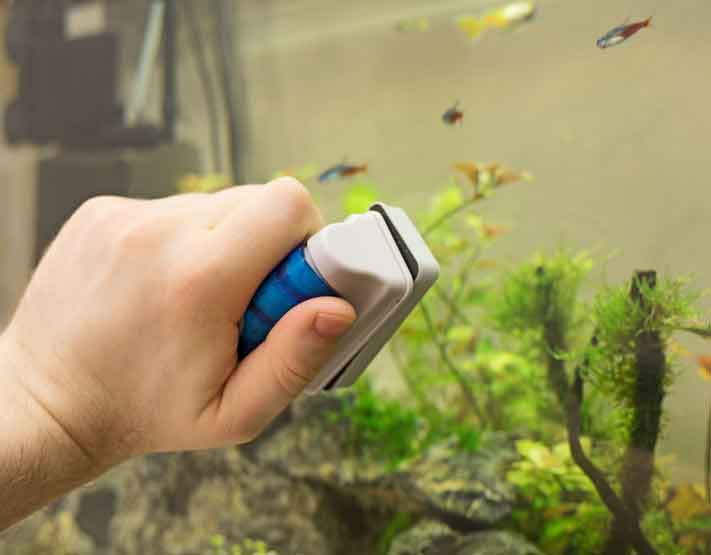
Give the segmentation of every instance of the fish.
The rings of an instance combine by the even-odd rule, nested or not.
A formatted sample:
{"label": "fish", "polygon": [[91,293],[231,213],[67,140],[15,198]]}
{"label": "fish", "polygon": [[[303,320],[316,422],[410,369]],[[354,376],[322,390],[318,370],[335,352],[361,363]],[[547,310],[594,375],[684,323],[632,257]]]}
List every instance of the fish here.
{"label": "fish", "polygon": [[395,26],[395,30],[402,32],[423,32],[428,30],[430,24],[429,19],[425,17],[420,18],[406,19],[398,22]]}
{"label": "fish", "polygon": [[646,19],[641,21],[630,23],[625,22],[625,23],[612,29],[596,40],[596,45],[601,49],[606,49],[620,44],[642,29],[651,26],[652,17],[651,16]]}
{"label": "fish", "polygon": [[702,355],[697,358],[698,368],[698,372],[701,377],[707,380],[711,381],[711,356],[707,355]]}
{"label": "fish", "polygon": [[458,122],[462,125],[463,119],[463,112],[458,109],[459,101],[456,101],[453,106],[448,109],[443,113],[441,117],[443,122],[449,125],[453,125]]}
{"label": "fish", "polygon": [[357,174],[367,172],[367,164],[359,164],[361,165],[350,164],[346,162],[342,162],[328,168],[318,176],[318,181],[322,183],[332,181],[339,178],[350,177]]}
{"label": "fish", "polygon": [[491,11],[484,15],[484,21],[487,26],[504,29],[513,27],[529,21],[533,18],[536,12],[536,7],[534,3],[529,1],[521,1],[517,2],[513,2]]}
{"label": "fish", "polygon": [[517,1],[492,9],[479,16],[475,15],[464,15],[457,17],[456,22],[457,26],[473,40],[478,39],[487,30],[492,28],[499,29],[512,29],[532,20],[536,13],[536,6],[534,2],[530,1]]}

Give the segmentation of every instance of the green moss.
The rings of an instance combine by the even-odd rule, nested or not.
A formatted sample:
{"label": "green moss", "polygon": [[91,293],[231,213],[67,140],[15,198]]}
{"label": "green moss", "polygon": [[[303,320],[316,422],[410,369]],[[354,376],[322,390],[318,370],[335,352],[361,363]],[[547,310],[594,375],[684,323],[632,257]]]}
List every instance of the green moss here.
{"label": "green moss", "polygon": [[545,327],[551,325],[556,327],[555,332],[565,339],[580,323],[580,307],[578,297],[581,285],[592,267],[592,259],[585,253],[574,255],[562,250],[548,256],[537,254],[504,277],[500,295],[496,299],[492,308],[494,321],[503,332],[517,334],[529,339],[543,351],[550,347],[545,344]]}
{"label": "green moss", "polygon": [[[698,317],[694,305],[700,295],[689,289],[686,280],[663,278],[653,287],[646,283],[640,283],[640,292],[645,301],[644,307],[630,296],[630,283],[615,287],[606,287],[596,297],[592,306],[591,323],[595,330],[596,344],[590,346],[587,351],[588,363],[585,377],[592,382],[620,406],[629,410],[634,399],[634,391],[637,375],[635,364],[635,351],[638,337],[644,332],[658,333],[666,352],[669,353],[668,344],[673,332]],[[673,360],[667,360],[668,369],[665,376],[665,387],[670,386],[674,377]]]}

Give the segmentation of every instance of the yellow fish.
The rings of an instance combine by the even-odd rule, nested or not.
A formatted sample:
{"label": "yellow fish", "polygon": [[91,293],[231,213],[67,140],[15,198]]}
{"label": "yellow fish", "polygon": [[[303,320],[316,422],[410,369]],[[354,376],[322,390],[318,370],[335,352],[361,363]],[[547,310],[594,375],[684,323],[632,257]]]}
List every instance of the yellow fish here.
{"label": "yellow fish", "polygon": [[483,32],[490,28],[501,29],[508,29],[516,27],[531,20],[534,16],[536,12],[536,7],[534,2],[530,1],[516,1],[491,10],[480,16],[466,15],[461,16],[456,19],[457,26],[473,40],[479,39]]}

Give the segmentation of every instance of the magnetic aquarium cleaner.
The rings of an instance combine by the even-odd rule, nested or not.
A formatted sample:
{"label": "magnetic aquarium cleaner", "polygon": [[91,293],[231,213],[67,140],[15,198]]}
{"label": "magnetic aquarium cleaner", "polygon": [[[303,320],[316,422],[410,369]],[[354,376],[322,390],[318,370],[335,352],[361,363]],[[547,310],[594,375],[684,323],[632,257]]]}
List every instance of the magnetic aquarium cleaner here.
{"label": "magnetic aquarium cleaner", "polygon": [[438,264],[412,222],[403,210],[377,202],[364,214],[352,215],[342,222],[328,225],[287,256],[260,285],[243,318],[239,342],[239,357],[245,357],[264,340],[271,329],[286,312],[303,301],[320,296],[339,296],[350,302],[357,311],[357,318],[351,328],[338,342],[335,353],[305,390],[310,394],[353,384],[440,275]]}

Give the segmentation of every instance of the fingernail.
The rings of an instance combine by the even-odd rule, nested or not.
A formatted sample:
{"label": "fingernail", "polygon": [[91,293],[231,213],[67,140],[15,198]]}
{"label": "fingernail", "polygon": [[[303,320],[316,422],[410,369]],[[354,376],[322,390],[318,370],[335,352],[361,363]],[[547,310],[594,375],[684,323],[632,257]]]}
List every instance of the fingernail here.
{"label": "fingernail", "polygon": [[318,313],[314,321],[313,328],[318,335],[326,339],[335,339],[340,337],[346,333],[353,323],[353,320],[336,315],[327,313]]}

